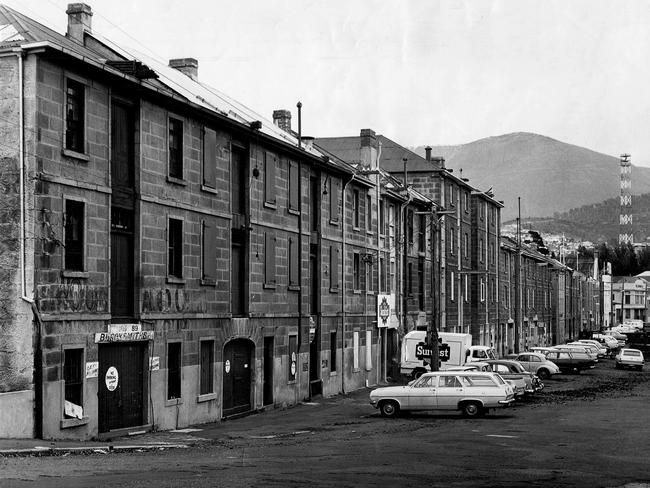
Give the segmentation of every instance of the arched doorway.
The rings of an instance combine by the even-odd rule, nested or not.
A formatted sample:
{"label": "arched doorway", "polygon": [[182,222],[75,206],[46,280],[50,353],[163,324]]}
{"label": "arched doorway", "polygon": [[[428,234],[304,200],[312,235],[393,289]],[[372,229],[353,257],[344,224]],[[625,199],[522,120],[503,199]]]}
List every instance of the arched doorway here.
{"label": "arched doorway", "polygon": [[223,365],[223,409],[222,416],[226,417],[250,411],[252,406],[251,397],[251,384],[254,354],[254,345],[250,340],[244,339],[236,339],[227,343],[224,348]]}

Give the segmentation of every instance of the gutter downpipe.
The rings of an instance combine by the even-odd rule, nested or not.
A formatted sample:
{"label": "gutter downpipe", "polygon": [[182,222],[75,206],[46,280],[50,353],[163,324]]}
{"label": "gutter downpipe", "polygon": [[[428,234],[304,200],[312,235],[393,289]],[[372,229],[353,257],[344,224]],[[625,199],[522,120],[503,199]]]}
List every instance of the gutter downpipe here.
{"label": "gutter downpipe", "polygon": [[[380,179],[379,168],[379,163],[381,156],[382,145],[380,140],[378,143],[378,150],[374,168],[377,172],[374,179],[377,202],[377,246],[376,244],[377,258],[378,279],[377,282],[377,294],[379,296],[382,277],[381,272],[381,250],[380,239],[381,229],[379,229],[379,216],[381,201]],[[377,385],[379,385],[383,376],[385,377],[381,363],[381,351],[384,346],[385,338],[383,341],[381,335],[381,329],[379,329],[379,317],[378,313],[377,300],[375,302],[375,313],[378,335],[376,354]]]}
{"label": "gutter downpipe", "polygon": [[344,395],[345,393],[345,376],[346,372],[345,363],[345,334],[346,330],[345,321],[346,317],[345,302],[346,285],[345,274],[346,241],[345,223],[346,207],[346,193],[347,187],[355,178],[355,174],[352,174],[349,180],[344,183],[342,190],[342,217],[341,222],[342,236],[342,240],[341,277],[342,284],[341,289],[342,294],[341,298],[342,308],[341,313],[342,321],[341,325],[342,331],[342,359],[341,390]]}
{"label": "gutter downpipe", "polygon": [[406,267],[407,253],[407,243],[406,222],[404,217],[405,209],[412,201],[412,194],[407,193],[408,198],[400,207],[400,213],[401,225],[398,227],[401,231],[401,237],[403,241],[401,248],[403,254],[399,260],[400,266],[399,276],[400,280],[400,284],[399,288],[400,296],[402,331],[404,335],[406,332],[406,303],[405,282],[404,275]]}

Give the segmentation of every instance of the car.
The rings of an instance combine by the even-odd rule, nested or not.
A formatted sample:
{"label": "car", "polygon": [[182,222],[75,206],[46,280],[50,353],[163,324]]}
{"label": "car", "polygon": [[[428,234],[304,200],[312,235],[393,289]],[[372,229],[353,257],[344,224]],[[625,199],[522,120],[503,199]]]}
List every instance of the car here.
{"label": "car", "polygon": [[593,339],[597,341],[604,346],[609,349],[614,349],[621,347],[617,338],[611,335],[601,334],[593,334]]}
{"label": "car", "polygon": [[606,356],[608,352],[607,347],[606,347],[595,339],[579,339],[579,340],[575,342],[579,343],[593,346],[596,348],[598,357],[604,357]]}
{"label": "car", "polygon": [[488,363],[480,361],[481,362],[469,362],[464,365],[460,366],[456,366],[451,368],[446,369],[446,371],[466,371],[464,372],[470,371],[491,372],[493,371],[491,365]]}
{"label": "car", "polygon": [[502,408],[511,405],[514,401],[514,393],[511,386],[498,374],[490,372],[440,371],[425,373],[419,378],[403,386],[380,387],[371,391],[369,400],[372,406],[378,409],[383,417],[394,417],[403,411],[450,410],[458,410],[468,417],[476,417],[484,415],[490,409]]}
{"label": "car", "polygon": [[637,349],[629,348],[622,348],[616,356],[615,358],[616,364],[616,368],[619,369],[626,367],[639,369],[639,371],[643,369],[644,363],[644,357],[642,351]]}
{"label": "car", "polygon": [[484,361],[492,365],[493,370],[501,375],[505,380],[523,378],[525,385],[524,394],[531,394],[540,391],[544,388],[544,385],[536,375],[525,370],[521,364],[516,361],[505,359],[503,359]]}
{"label": "car", "polygon": [[584,352],[568,349],[556,349],[558,350],[548,352],[546,356],[548,360],[556,364],[561,372],[574,372],[579,373],[583,370],[593,368],[595,365],[595,361],[591,356]]}
{"label": "car", "polygon": [[529,348],[529,351],[532,352],[540,353],[544,355],[550,351],[556,350],[551,347],[534,346]]}
{"label": "car", "polygon": [[585,354],[594,361],[594,366],[598,361],[597,354],[593,350],[593,349],[588,346],[584,344],[562,344],[560,345],[553,346],[554,349],[559,350],[564,350],[580,352]]}
{"label": "car", "polygon": [[548,360],[544,354],[537,352],[526,352],[507,356],[507,359],[511,359],[520,363],[523,367],[526,370],[537,375],[542,380],[550,378],[554,374],[560,373],[560,371],[556,364]]}
{"label": "car", "polygon": [[620,347],[624,347],[627,340],[627,336],[624,334],[615,330],[607,330],[604,335],[613,337],[617,340]]}

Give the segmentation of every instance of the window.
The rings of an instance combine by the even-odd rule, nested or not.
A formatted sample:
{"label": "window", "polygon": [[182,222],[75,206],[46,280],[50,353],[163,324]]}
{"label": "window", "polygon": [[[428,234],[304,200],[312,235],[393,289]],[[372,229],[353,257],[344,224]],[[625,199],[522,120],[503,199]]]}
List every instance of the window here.
{"label": "window", "polygon": [[276,203],[276,171],[278,159],[276,155],[268,151],[264,153],[264,161],[265,177],[264,181],[265,187],[265,203],[275,205]]}
{"label": "window", "polygon": [[338,280],[339,250],[333,246],[330,246],[330,268],[329,272],[330,278],[330,291],[338,291],[339,285]]}
{"label": "window", "polygon": [[213,189],[216,189],[216,152],[217,148],[216,133],[214,130],[208,128],[204,128],[203,137],[203,186]]}
{"label": "window", "polygon": [[390,260],[390,279],[388,293],[389,293],[394,290],[396,290],[397,285],[396,284],[396,265],[394,260]]}
{"label": "window", "polygon": [[479,259],[481,263],[484,262],[485,248],[484,242],[483,238],[480,238],[479,243]]}
{"label": "window", "polygon": [[338,181],[333,180],[330,176],[329,180],[330,182],[329,188],[330,200],[330,222],[337,223],[339,219],[339,194]]}
{"label": "window", "polygon": [[85,152],[85,90],[85,86],[81,83],[68,78],[66,81],[66,108],[65,121],[66,125],[65,138],[65,149],[81,153]]}
{"label": "window", "polygon": [[420,257],[418,261],[418,306],[419,310],[424,310],[425,306],[425,291],[424,268],[424,258]]}
{"label": "window", "polygon": [[179,279],[183,277],[183,236],[182,231],[183,223],[181,220],[170,218],[169,220],[168,237],[168,275]]}
{"label": "window", "polygon": [[407,265],[407,293],[408,297],[412,297],[413,295],[413,264],[414,263],[410,262]]}
{"label": "window", "polygon": [[354,331],[353,336],[353,369],[358,371],[359,367],[359,350],[360,344],[359,337],[359,333],[358,331]]}
{"label": "window", "polygon": [[387,277],[388,271],[386,267],[386,259],[383,257],[379,257],[379,266],[380,278],[379,289],[380,293],[385,293],[387,290]]}
{"label": "window", "polygon": [[372,231],[372,196],[369,194],[367,194],[366,199],[366,229],[369,233],[370,232]]}
{"label": "window", "polygon": [[217,235],[216,230],[216,226],[203,221],[202,250],[202,278],[203,282],[216,283],[217,256],[217,248],[216,239]]}
{"label": "window", "polygon": [[409,245],[412,246],[414,241],[414,213],[412,209],[409,209],[407,213],[407,240]]}
{"label": "window", "polygon": [[453,271],[450,274],[450,300],[453,301],[455,300],[455,275]]}
{"label": "window", "polygon": [[481,202],[478,203],[479,209],[480,220],[484,220],[485,216],[485,203]]}
{"label": "window", "polygon": [[299,279],[299,275],[300,259],[298,247],[298,239],[294,236],[288,238],[289,248],[289,287],[300,287]]}
{"label": "window", "polygon": [[483,278],[481,278],[480,283],[480,301],[483,302],[485,301],[486,297],[486,286],[485,282]]}
{"label": "window", "polygon": [[83,271],[84,267],[84,203],[71,200],[66,200],[65,217],[65,269],[72,271]]}
{"label": "window", "polygon": [[468,233],[464,233],[463,238],[463,255],[466,259],[468,256],[469,244],[469,240]]}
{"label": "window", "polygon": [[200,394],[203,395],[214,393],[214,340],[202,340],[200,343]]}
{"label": "window", "polygon": [[449,187],[449,202],[448,202],[451,207],[455,206],[455,201],[454,188],[453,184],[450,184]]}
{"label": "window", "polygon": [[469,212],[469,194],[466,190],[464,193],[463,191],[464,209],[465,213]]}
{"label": "window", "polygon": [[385,209],[385,203],[384,201],[380,201],[379,206],[379,232],[382,236],[383,235],[387,234],[386,228]]}
{"label": "window", "polygon": [[420,213],[419,217],[418,232],[419,230],[418,241],[419,252],[424,253],[426,250],[426,215]]}
{"label": "window", "polygon": [[360,254],[356,252],[353,255],[353,290],[358,292],[361,288],[360,283]]}
{"label": "window", "polygon": [[330,331],[330,372],[337,372],[337,331]]}
{"label": "window", "polygon": [[455,229],[452,227],[450,227],[449,236],[449,244],[450,254],[454,255],[455,247]]}
{"label": "window", "polygon": [[365,357],[365,369],[368,371],[372,370],[372,330],[366,330],[366,341],[365,348],[366,352]]}
{"label": "window", "polygon": [[359,190],[355,189],[353,191],[353,197],[352,201],[353,209],[353,226],[356,230],[359,228],[360,216],[360,199]]}
{"label": "window", "polygon": [[395,206],[392,204],[390,204],[388,210],[389,210],[388,215],[388,235],[390,239],[394,238],[395,232],[395,217],[396,213],[395,210]]}
{"label": "window", "polygon": [[463,276],[464,292],[464,301],[467,302],[469,301],[469,288],[468,281],[469,283],[468,276],[466,275]]}
{"label": "window", "polygon": [[298,163],[294,161],[289,161],[289,209],[298,212],[300,209],[300,174]]}
{"label": "window", "polygon": [[83,418],[83,383],[85,374],[84,361],[84,348],[71,348],[69,349],[64,349],[64,363],[63,367],[64,393],[65,402],[64,407],[64,417],[69,418]]}
{"label": "window", "polygon": [[265,235],[265,286],[272,286],[276,284],[276,264],[275,260],[276,254],[276,238],[274,234],[268,231]]}
{"label": "window", "polygon": [[288,366],[288,381],[296,381],[297,363],[297,335],[289,335],[288,350],[289,357]]}
{"label": "window", "polygon": [[372,264],[369,260],[365,262],[364,271],[365,289],[368,293],[369,292],[373,290],[373,283]]}
{"label": "window", "polygon": [[167,344],[167,399],[170,400],[181,398],[181,342],[172,342]]}
{"label": "window", "polygon": [[183,123],[181,120],[169,117],[169,176],[173,178],[182,179],[183,177]]}

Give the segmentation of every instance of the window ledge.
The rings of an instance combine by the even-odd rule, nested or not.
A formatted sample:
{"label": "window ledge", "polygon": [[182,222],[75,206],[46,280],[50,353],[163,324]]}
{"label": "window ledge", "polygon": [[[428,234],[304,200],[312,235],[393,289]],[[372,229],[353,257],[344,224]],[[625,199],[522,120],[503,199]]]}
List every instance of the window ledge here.
{"label": "window ledge", "polygon": [[337,288],[330,288],[329,291],[331,293],[338,293],[339,289]]}
{"label": "window ledge", "polygon": [[205,185],[201,185],[201,190],[205,192],[211,193],[215,195],[218,195],[219,193],[217,189]]}
{"label": "window ledge", "polygon": [[357,231],[356,232],[360,231],[360,227],[358,226],[353,226],[353,231]]}
{"label": "window ledge", "polygon": [[353,373],[357,373],[361,371],[361,369],[359,368],[353,368]]}
{"label": "window ledge", "polygon": [[289,380],[288,379],[287,384],[290,385],[296,384],[296,380],[295,379],[293,380]]}
{"label": "window ledge", "polygon": [[354,289],[353,292],[353,294],[359,294],[359,295],[361,294],[361,290],[359,289]]}
{"label": "window ledge", "polygon": [[330,377],[337,376],[338,374],[338,372],[336,371],[331,371],[330,373]]}
{"label": "window ledge", "polygon": [[197,403],[205,402],[217,399],[219,394],[215,393],[208,393],[210,394],[206,394],[198,395],[197,399]]}
{"label": "window ledge", "polygon": [[269,208],[275,210],[277,209],[277,204],[278,203],[274,202],[265,201],[263,205],[265,208]]}
{"label": "window ledge", "polygon": [[374,235],[374,232],[370,230],[366,231],[367,235],[371,235],[370,236]]}
{"label": "window ledge", "polygon": [[184,179],[171,176],[168,175],[166,179],[168,183],[169,183],[181,186],[187,186],[188,183]]}
{"label": "window ledge", "polygon": [[185,284],[186,282],[186,280],[182,278],[180,278],[173,276],[167,276],[166,281],[167,283],[176,284]]}
{"label": "window ledge", "polygon": [[60,428],[62,429],[73,428],[79,426],[85,425],[89,423],[89,417],[85,416],[81,419],[75,418],[70,418],[62,419],[60,423]]}
{"label": "window ledge", "polygon": [[63,149],[62,152],[63,155],[70,158],[76,159],[80,161],[89,162],[90,158],[87,154],[81,153],[73,150],[67,149]]}
{"label": "window ledge", "polygon": [[331,219],[330,218],[329,222],[331,225],[338,226],[339,224],[338,218],[337,220]]}
{"label": "window ledge", "polygon": [[301,289],[301,287],[297,285],[289,285],[288,288],[289,291],[300,291]]}
{"label": "window ledge", "polygon": [[200,283],[203,286],[216,286],[216,280],[214,279],[202,279]]}
{"label": "window ledge", "polygon": [[89,278],[89,272],[77,271],[66,270],[62,270],[61,272],[61,276],[65,278],[87,279]]}
{"label": "window ledge", "polygon": [[276,289],[277,287],[277,285],[273,283],[264,283],[263,285],[263,289]]}
{"label": "window ledge", "polygon": [[167,399],[165,402],[165,406],[175,406],[183,404],[183,402],[182,398],[176,398],[172,399]]}
{"label": "window ledge", "polygon": [[288,208],[287,210],[289,214],[295,215],[298,216],[301,214],[300,210],[295,209],[291,208]]}

